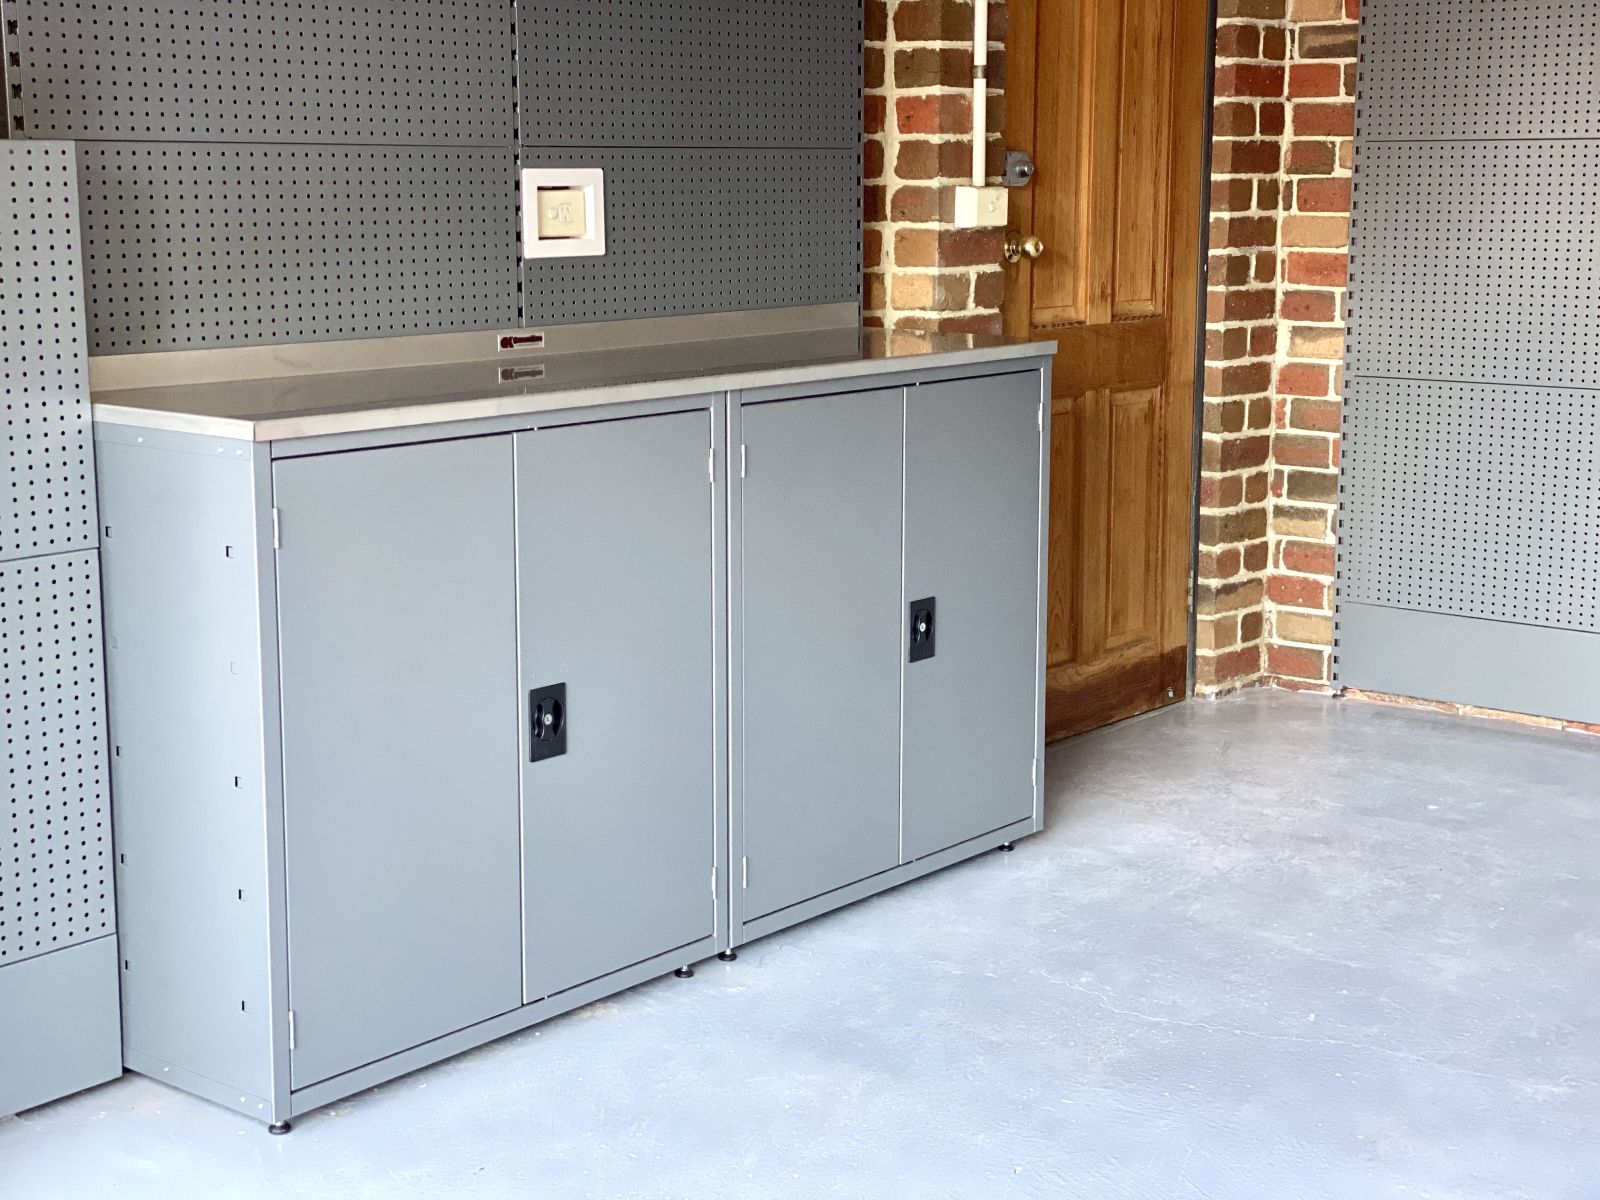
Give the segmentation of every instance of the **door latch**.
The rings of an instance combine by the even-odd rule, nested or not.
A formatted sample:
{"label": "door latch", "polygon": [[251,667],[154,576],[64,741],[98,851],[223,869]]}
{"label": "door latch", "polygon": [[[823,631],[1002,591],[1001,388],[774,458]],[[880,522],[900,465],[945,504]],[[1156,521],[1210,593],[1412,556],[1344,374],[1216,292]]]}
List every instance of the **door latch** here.
{"label": "door latch", "polygon": [[935,654],[936,618],[936,598],[930,598],[914,601],[910,604],[909,637],[909,662],[917,662],[932,658]]}
{"label": "door latch", "polygon": [[531,690],[529,700],[530,728],[529,734],[530,762],[537,762],[564,755],[567,748],[567,720],[566,683],[558,683],[544,688]]}

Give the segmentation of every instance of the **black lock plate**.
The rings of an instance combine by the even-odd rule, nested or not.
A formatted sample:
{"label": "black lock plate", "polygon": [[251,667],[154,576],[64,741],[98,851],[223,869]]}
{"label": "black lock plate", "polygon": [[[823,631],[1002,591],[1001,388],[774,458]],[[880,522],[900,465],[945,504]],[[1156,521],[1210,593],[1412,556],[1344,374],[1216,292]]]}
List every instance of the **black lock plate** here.
{"label": "black lock plate", "polygon": [[909,662],[919,662],[934,657],[936,646],[936,600],[932,597],[911,602],[909,606]]}
{"label": "black lock plate", "polygon": [[567,749],[567,732],[568,718],[566,688],[565,682],[530,691],[529,700],[529,714],[530,762],[537,762],[564,755]]}

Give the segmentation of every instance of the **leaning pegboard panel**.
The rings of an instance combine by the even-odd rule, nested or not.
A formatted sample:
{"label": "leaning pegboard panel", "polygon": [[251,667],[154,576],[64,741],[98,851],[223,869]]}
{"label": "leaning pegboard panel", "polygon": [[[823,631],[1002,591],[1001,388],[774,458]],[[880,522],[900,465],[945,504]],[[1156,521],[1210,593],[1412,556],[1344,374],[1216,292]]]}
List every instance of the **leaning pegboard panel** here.
{"label": "leaning pegboard panel", "polygon": [[849,302],[860,299],[861,229],[859,148],[844,150],[575,150],[523,149],[526,166],[600,167],[604,170],[607,252],[604,258],[530,259],[524,265],[524,323],[537,325]]}
{"label": "leaning pegboard panel", "polygon": [[486,149],[93,143],[81,143],[83,224],[91,352],[105,354],[361,338],[507,327],[515,323],[518,261],[515,150]]}
{"label": "leaning pegboard panel", "polygon": [[85,548],[95,544],[95,499],[79,247],[77,170],[71,144],[0,140],[0,369],[0,397],[5,404],[4,465],[0,470],[0,561]]}
{"label": "leaning pegboard panel", "polygon": [[6,742],[4,786],[0,796],[0,966],[106,935],[114,931],[111,830],[108,807],[102,680],[100,590],[96,550],[0,564],[0,681]]}
{"label": "leaning pegboard panel", "polygon": [[1548,138],[1600,136],[1600,8],[1591,0],[1381,0],[1364,5],[1358,124],[1363,141],[1462,138]]}
{"label": "leaning pegboard panel", "polygon": [[1586,387],[1600,384],[1600,186],[1600,141],[1549,140],[1430,143],[1371,143],[1360,140],[1354,189],[1348,359],[1351,374]]}
{"label": "leaning pegboard panel", "polygon": [[1600,631],[1600,408],[1600,396],[1592,391],[1357,377],[1347,381],[1341,489],[1341,599],[1347,601],[1583,631]]}
{"label": "leaning pegboard panel", "polygon": [[383,4],[346,0],[5,0],[7,51],[14,56],[12,117],[26,136],[105,140],[511,145],[515,142],[515,36],[509,0],[392,0]]}
{"label": "leaning pegboard panel", "polygon": [[849,147],[860,141],[864,5],[859,0],[519,0],[521,142],[530,146],[646,146]]}

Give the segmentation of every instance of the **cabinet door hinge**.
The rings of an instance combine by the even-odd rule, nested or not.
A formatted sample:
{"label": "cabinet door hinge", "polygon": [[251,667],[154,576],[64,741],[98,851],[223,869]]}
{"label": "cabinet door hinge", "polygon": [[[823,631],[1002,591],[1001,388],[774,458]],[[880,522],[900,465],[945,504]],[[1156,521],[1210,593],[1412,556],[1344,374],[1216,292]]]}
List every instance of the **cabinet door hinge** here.
{"label": "cabinet door hinge", "polygon": [[711,895],[714,901],[717,897],[717,873],[715,867],[711,872]]}
{"label": "cabinet door hinge", "polygon": [[273,507],[271,514],[272,518],[273,542],[274,549],[281,549],[281,532],[280,511],[277,507]]}
{"label": "cabinet door hinge", "polygon": [[746,478],[747,473],[747,446],[741,443],[740,450],[740,479]]}
{"label": "cabinet door hinge", "polygon": [[749,880],[748,861],[748,856],[742,858],[741,863],[741,873],[742,887],[747,889]]}
{"label": "cabinet door hinge", "polygon": [[1043,412],[1044,402],[1041,400],[1036,413],[1037,428],[1042,434],[1043,424]]}
{"label": "cabinet door hinge", "polygon": [[715,451],[714,447],[708,450],[708,478],[710,482],[715,483]]}
{"label": "cabinet door hinge", "polygon": [[296,1014],[292,1009],[288,1014],[288,1031],[289,1049],[293,1052],[297,1047]]}

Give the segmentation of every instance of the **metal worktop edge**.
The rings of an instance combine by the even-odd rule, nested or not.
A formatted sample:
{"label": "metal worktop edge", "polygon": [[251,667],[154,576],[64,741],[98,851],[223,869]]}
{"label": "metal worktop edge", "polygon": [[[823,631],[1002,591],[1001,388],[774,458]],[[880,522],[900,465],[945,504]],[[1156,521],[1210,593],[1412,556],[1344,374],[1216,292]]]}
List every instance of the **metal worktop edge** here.
{"label": "metal worktop edge", "polygon": [[[1046,357],[1056,352],[1054,342],[1002,342],[943,349],[931,338],[917,351],[864,357],[729,368],[700,373],[693,370],[669,371],[657,377],[620,382],[592,382],[530,388],[525,391],[495,391],[495,383],[485,384],[482,391],[467,390],[414,397],[373,407],[300,411],[277,416],[222,415],[178,407],[161,388],[97,394],[92,409],[96,423],[261,443],[336,434],[359,433],[661,399],[710,392],[725,392],[886,375],[912,370],[955,367]],[[140,404],[140,398],[159,396],[168,402]],[[498,375],[499,363],[478,364]],[[219,384],[208,387],[208,395],[228,386]],[[319,377],[331,385],[340,377]]]}

